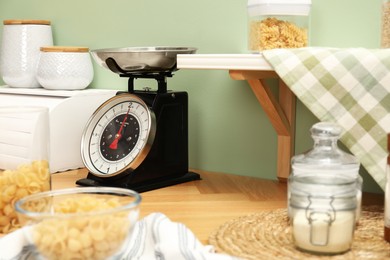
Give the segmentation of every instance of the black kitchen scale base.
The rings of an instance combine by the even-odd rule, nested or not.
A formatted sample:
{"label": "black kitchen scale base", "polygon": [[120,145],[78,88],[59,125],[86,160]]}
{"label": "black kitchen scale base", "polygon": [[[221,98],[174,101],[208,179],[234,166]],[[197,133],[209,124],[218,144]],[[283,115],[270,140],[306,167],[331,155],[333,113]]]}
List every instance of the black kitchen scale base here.
{"label": "black kitchen scale base", "polygon": [[175,185],[183,183],[197,180],[201,180],[200,175],[193,172],[189,172],[181,176],[171,177],[167,179],[153,180],[154,181],[140,183],[129,185],[125,183],[114,183],[111,181],[107,183],[89,178],[82,179],[76,180],[76,184],[83,186],[109,186],[114,187],[125,188],[133,190],[141,193],[142,192],[158,189]]}

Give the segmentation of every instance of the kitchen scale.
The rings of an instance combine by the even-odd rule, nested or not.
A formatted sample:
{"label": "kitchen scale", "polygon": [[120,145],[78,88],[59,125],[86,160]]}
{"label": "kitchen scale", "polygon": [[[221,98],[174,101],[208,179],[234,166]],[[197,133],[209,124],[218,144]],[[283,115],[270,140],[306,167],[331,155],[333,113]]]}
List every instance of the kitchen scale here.
{"label": "kitchen scale", "polygon": [[[98,64],[122,77],[128,78],[128,92],[121,92],[104,102],[93,114],[88,121],[82,136],[81,149],[82,160],[89,172],[86,178],[78,180],[76,184],[84,186],[109,186],[127,188],[142,192],[181,183],[200,179],[199,174],[189,171],[188,166],[188,94],[183,91],[167,91],[167,78],[173,76],[173,72],[177,70],[176,65],[176,54],[193,54],[197,49],[180,47],[146,47],[144,48],[132,48],[104,49],[91,51],[91,55]],[[146,88],[142,90],[134,90],[134,79],[155,79],[157,83],[157,91]]]}

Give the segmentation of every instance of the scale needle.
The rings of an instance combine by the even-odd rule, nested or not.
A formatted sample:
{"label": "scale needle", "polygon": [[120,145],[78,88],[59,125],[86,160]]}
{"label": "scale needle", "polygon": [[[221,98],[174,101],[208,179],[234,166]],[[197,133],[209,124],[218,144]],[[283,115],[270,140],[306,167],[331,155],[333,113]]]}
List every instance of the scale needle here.
{"label": "scale needle", "polygon": [[127,119],[128,115],[130,111],[130,106],[129,104],[128,110],[121,124],[120,128],[117,133],[116,132],[115,138],[111,144],[110,143],[109,148],[115,150],[117,149],[118,143],[122,136],[122,131],[125,123]]}

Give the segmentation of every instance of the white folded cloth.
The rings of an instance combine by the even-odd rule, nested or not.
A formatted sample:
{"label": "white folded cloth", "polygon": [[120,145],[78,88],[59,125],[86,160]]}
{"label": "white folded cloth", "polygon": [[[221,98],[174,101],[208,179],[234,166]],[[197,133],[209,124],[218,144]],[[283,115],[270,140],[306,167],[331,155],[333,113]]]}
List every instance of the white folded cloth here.
{"label": "white folded cloth", "polygon": [[[161,213],[153,213],[136,222],[134,227],[132,236],[124,254],[123,260],[201,260],[232,260],[239,259],[228,255],[214,253],[214,247],[202,245],[193,233],[184,224],[180,223],[172,222],[168,217]],[[32,247],[28,243],[23,234],[23,229],[20,229],[5,236],[0,239],[0,260],[11,260],[34,259],[29,257],[35,254],[31,251]]]}
{"label": "white folded cloth", "polygon": [[[28,243],[24,236],[22,228],[17,230],[1,238],[0,239],[0,259],[3,260],[13,260],[28,259],[26,254],[32,254],[26,252],[22,249],[26,246],[26,250],[28,247]],[[21,256],[25,254],[24,258]]]}
{"label": "white folded cloth", "polygon": [[186,226],[181,223],[173,222],[162,213],[152,213],[136,223],[130,244],[125,255],[128,256],[124,259],[139,260],[159,259],[172,260],[196,260],[200,259],[221,260],[232,260],[237,258],[227,255],[215,253],[213,246],[204,246]]}

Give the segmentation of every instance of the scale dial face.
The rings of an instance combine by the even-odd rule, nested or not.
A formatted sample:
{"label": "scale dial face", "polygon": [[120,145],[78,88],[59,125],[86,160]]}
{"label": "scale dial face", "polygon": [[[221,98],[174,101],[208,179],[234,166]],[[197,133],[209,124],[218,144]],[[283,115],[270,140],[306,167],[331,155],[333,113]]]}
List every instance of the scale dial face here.
{"label": "scale dial face", "polygon": [[156,125],[154,113],[147,106],[142,99],[135,95],[124,93],[111,98],[101,105],[95,112],[89,120],[82,136],[81,146],[82,158],[85,165],[92,174],[101,177],[111,177],[121,173],[127,170],[133,170],[137,168],[146,157],[154,140]]}

